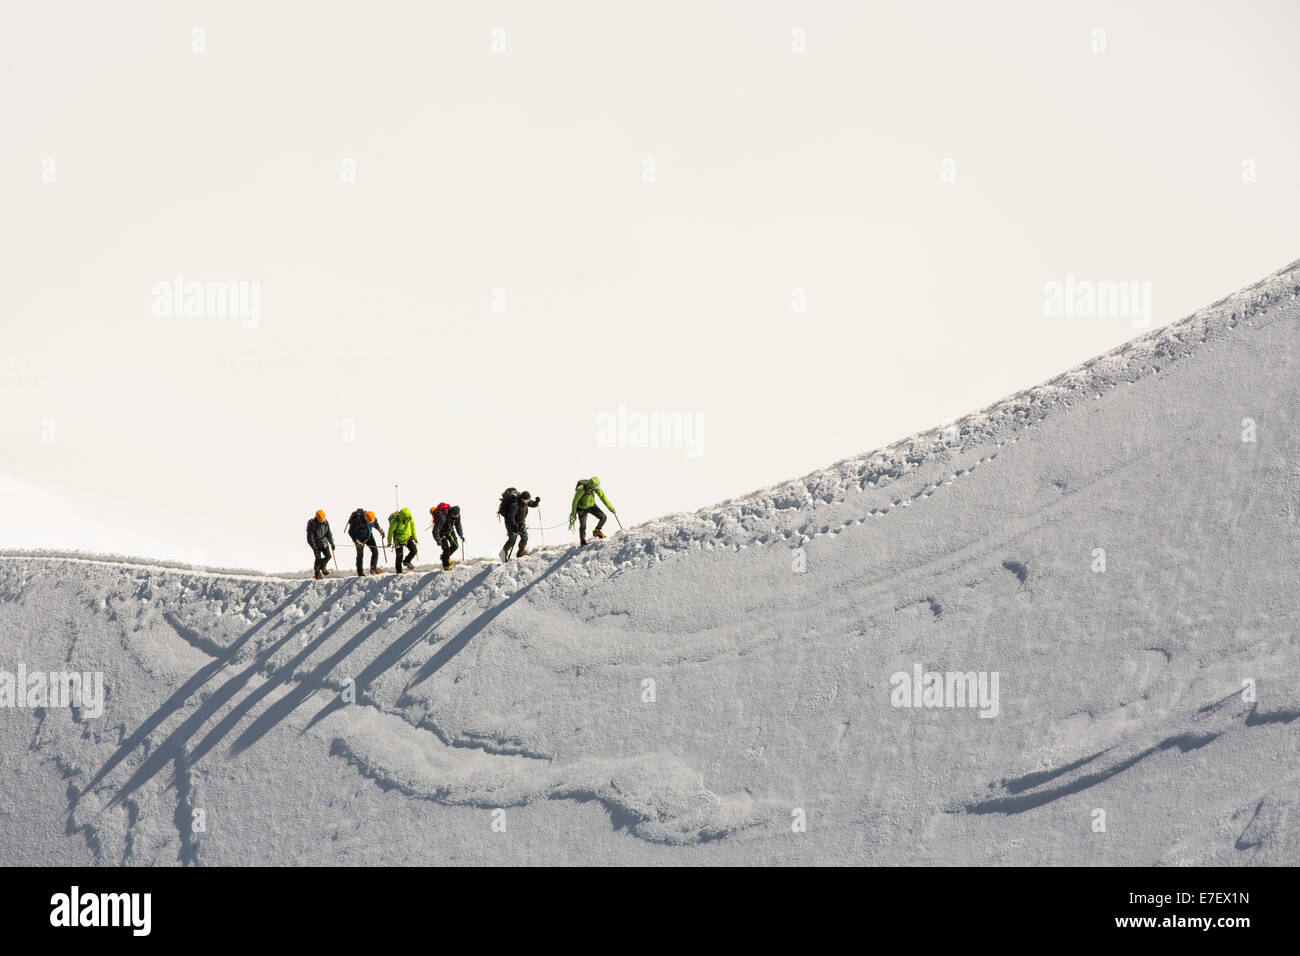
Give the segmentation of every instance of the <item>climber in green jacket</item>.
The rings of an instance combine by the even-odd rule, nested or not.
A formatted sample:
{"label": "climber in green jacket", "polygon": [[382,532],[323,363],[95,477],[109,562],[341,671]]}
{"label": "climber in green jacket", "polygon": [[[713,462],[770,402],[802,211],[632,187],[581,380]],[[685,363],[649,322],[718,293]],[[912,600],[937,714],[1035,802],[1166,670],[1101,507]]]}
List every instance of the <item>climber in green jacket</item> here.
{"label": "climber in green jacket", "polygon": [[597,517],[597,523],[591,534],[597,538],[606,538],[602,530],[607,518],[602,509],[594,503],[597,495],[614,515],[616,511],[601,488],[599,478],[593,477],[577,482],[569,519],[570,531],[578,520],[580,535],[580,546],[585,546],[589,543],[586,538],[586,521],[588,513]]}
{"label": "climber in green jacket", "polygon": [[[417,538],[415,524],[409,508],[403,508],[388,517],[389,526],[387,536],[388,544],[393,545],[396,555],[396,573],[402,573],[403,569],[412,570],[417,552]],[[404,560],[403,554],[403,544],[408,549]]]}

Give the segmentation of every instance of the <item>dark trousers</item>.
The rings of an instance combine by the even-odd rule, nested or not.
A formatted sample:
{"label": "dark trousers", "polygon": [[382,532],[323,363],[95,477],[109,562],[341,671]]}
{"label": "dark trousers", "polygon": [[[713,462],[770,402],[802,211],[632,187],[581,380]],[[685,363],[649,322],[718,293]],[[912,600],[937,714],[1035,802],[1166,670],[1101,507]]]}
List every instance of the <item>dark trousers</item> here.
{"label": "dark trousers", "polygon": [[[409,539],[405,544],[395,543],[394,548],[396,556],[396,572],[401,573],[404,563],[409,567],[413,562],[417,552],[417,547],[415,539]],[[403,557],[403,547],[408,548],[405,559]]]}
{"label": "dark trousers", "polygon": [[599,506],[594,505],[589,508],[580,509],[578,513],[580,534],[580,540],[586,540],[586,521],[588,514],[595,516],[598,520],[594,530],[598,531],[602,530],[608,517]]}
{"label": "dark trousers", "polygon": [[315,554],[314,571],[318,572],[326,570],[327,565],[330,559],[331,553],[327,545],[321,545],[316,549]]}
{"label": "dark trousers", "polygon": [[356,553],[356,569],[359,575],[363,570],[363,558],[365,547],[369,547],[371,554],[370,567],[372,571],[377,570],[378,564],[379,549],[373,542],[355,541]]}
{"label": "dark trousers", "polygon": [[459,544],[454,534],[446,534],[439,539],[442,548],[441,555],[441,561],[444,566],[448,563],[449,559],[455,552],[459,546]]}
{"label": "dark trousers", "polygon": [[504,547],[504,551],[509,556],[511,553],[517,539],[519,541],[521,548],[526,548],[528,540],[528,533],[526,528],[522,527],[518,529],[507,528],[508,534],[508,539]]}

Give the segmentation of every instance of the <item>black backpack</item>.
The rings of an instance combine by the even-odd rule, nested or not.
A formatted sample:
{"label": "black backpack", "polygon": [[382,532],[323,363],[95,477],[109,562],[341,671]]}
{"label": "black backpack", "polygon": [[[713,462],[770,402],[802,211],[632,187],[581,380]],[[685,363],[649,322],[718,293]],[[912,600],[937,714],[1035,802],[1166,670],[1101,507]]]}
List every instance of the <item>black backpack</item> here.
{"label": "black backpack", "polygon": [[369,524],[365,516],[365,510],[359,507],[349,516],[348,529],[350,535],[355,538],[362,538]]}
{"label": "black backpack", "polygon": [[509,487],[502,494],[497,514],[503,517],[509,517],[513,515],[518,496],[517,488]]}

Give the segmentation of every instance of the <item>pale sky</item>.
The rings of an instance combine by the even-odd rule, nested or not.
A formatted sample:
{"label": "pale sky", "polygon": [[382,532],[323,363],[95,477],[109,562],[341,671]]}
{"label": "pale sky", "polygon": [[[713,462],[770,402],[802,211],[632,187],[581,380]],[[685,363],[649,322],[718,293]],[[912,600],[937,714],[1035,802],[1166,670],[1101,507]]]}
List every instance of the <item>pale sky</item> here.
{"label": "pale sky", "polygon": [[[1150,283],[1153,328],[1175,320],[1296,259],[1300,130],[1294,121],[1300,10],[1295,3],[700,3],[54,3],[5,6],[0,23],[0,275],[3,279],[1,548],[61,547],[285,571],[310,566],[303,525],[323,507],[339,537],[353,507],[392,512],[394,483],[419,519],[440,499],[463,505],[470,555],[494,553],[505,538],[493,516],[499,491],[511,484],[542,496],[545,523],[562,524],[575,479],[598,474],[626,524],[711,504],[875,448],[1029,387],[1143,332],[1126,318],[1046,318],[1043,285],[1066,279]],[[181,273],[187,281],[257,284],[258,320],[155,316],[154,288]],[[603,447],[596,420],[622,406],[631,412],[682,413],[704,424],[697,455],[683,448]],[[425,533],[421,559],[437,559]]]}

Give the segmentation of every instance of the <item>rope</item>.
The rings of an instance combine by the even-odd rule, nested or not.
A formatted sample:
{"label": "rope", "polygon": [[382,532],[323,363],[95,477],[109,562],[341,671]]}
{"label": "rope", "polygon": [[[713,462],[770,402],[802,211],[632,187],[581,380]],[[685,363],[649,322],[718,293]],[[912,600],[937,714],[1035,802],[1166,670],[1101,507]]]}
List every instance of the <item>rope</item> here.
{"label": "rope", "polygon": [[[526,525],[527,530],[531,532],[536,531],[552,530],[560,528],[568,528],[567,522],[563,522],[558,524],[546,526],[542,526]],[[428,525],[426,530],[432,532],[432,525]]]}

